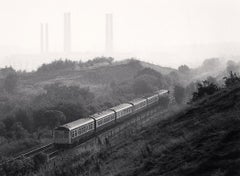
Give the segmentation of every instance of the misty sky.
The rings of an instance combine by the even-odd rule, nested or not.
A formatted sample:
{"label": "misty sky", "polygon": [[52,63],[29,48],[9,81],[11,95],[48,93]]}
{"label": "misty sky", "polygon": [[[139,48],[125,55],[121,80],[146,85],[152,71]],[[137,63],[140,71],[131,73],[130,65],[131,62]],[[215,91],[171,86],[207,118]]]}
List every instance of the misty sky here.
{"label": "misty sky", "polygon": [[[48,22],[49,26],[49,50],[53,52],[61,52],[63,49],[63,12],[71,12],[72,26],[72,50],[77,51],[84,52],[88,51],[93,52],[100,52],[104,50],[105,44],[105,13],[113,13],[114,31],[114,50],[120,52],[151,53],[168,51],[171,47],[191,45],[211,44],[218,43],[240,42],[240,0],[1,0],[0,11],[0,19],[1,23],[0,34],[0,47],[12,47],[14,52],[21,51],[35,53],[39,52],[40,46],[40,23]],[[184,54],[189,55],[189,51],[185,51],[181,54],[184,58]],[[175,60],[171,60],[167,65],[171,64]]]}

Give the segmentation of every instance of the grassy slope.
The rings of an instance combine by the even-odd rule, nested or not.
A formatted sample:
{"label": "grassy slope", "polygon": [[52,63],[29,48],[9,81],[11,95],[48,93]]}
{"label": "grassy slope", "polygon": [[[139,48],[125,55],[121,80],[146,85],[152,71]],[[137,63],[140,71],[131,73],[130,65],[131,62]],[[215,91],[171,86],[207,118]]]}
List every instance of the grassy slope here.
{"label": "grassy slope", "polygon": [[113,145],[111,149],[99,154],[106,156],[100,158],[101,168],[100,170],[102,175],[135,176],[162,175],[166,176],[181,175],[188,176],[197,175],[201,176],[210,175],[214,176],[231,175],[240,175],[240,120],[239,116],[240,104],[240,88],[236,88],[228,91],[223,91],[200,102],[185,110],[176,116],[170,118],[142,131],[141,133],[136,135],[129,139],[123,139],[120,145]]}
{"label": "grassy slope", "polygon": [[[145,67],[149,67],[150,64],[146,65],[146,62],[144,65],[140,60],[139,64],[129,64],[128,62],[120,64],[114,64],[109,66],[105,66],[93,69],[83,70],[68,70],[70,69],[62,70],[58,70],[47,73],[43,72],[44,73],[31,73],[26,76],[21,78],[21,84],[20,88],[21,92],[28,92],[34,94],[41,92],[43,87],[48,84],[56,83],[61,83],[67,85],[78,85],[82,87],[88,87],[94,90],[100,89],[105,85],[103,84],[108,84],[112,82],[112,81],[121,82],[132,79],[139,71]],[[159,66],[155,66],[159,72],[170,72],[170,68],[161,67]]]}
{"label": "grassy slope", "polygon": [[161,73],[164,75],[168,74],[173,71],[177,71],[178,70],[168,67],[164,67],[157,65],[142,61],[141,60],[141,64],[143,67],[152,68],[152,69]]}

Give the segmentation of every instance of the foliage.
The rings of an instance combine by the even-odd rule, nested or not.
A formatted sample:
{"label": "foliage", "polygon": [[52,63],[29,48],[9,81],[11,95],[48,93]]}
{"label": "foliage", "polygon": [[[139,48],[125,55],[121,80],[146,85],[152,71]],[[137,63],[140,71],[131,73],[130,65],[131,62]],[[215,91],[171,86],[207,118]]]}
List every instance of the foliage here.
{"label": "foliage", "polygon": [[[34,163],[31,159],[27,158],[20,158],[22,159],[18,159],[11,162],[5,162],[3,165],[3,171],[2,175],[6,175],[5,174],[9,176],[22,175],[26,175],[30,172],[34,170]],[[1,170],[0,173],[1,175]]]}
{"label": "foliage", "polygon": [[33,160],[35,168],[35,169],[39,170],[38,169],[47,162],[47,158],[48,159],[46,154],[42,153],[40,153],[36,154],[34,157],[33,155]]}
{"label": "foliage", "polygon": [[168,96],[163,96],[165,97],[160,97],[159,101],[162,107],[164,108],[168,108],[170,100]]}
{"label": "foliage", "polygon": [[233,71],[230,71],[229,76],[230,77],[226,77],[222,78],[225,80],[225,86],[227,87],[231,87],[237,85],[239,85],[240,83],[240,78],[237,74],[232,72]]}
{"label": "foliage", "polygon": [[49,129],[52,129],[57,126],[64,123],[66,121],[66,117],[63,113],[63,112],[56,110],[47,110],[43,112],[42,116],[39,116],[38,120],[39,124],[39,126],[45,127],[47,126],[51,128]]}
{"label": "foliage", "polygon": [[143,79],[139,78],[135,80],[133,84],[133,90],[135,94],[139,96],[139,95],[143,95],[145,94],[153,91],[153,87],[152,89],[151,85],[148,84],[147,81],[146,81]]}
{"label": "foliage", "polygon": [[18,81],[18,75],[15,73],[11,73],[7,75],[4,81],[4,88],[7,92],[12,93],[16,90],[17,85]]}
{"label": "foliage", "polygon": [[186,65],[182,65],[178,67],[178,71],[182,73],[186,74],[190,72],[190,68]]}
{"label": "foliage", "polygon": [[105,57],[101,56],[103,57],[97,57],[91,60],[89,60],[85,63],[82,65],[89,66],[94,66],[96,64],[105,63],[112,64],[112,63],[114,60],[114,58],[110,57]]}
{"label": "foliage", "polygon": [[81,68],[95,66],[107,63],[108,64],[112,64],[112,63],[114,59],[111,57],[96,57],[95,59],[89,60],[85,62],[79,61],[80,62],[68,60],[56,60],[48,64],[44,64],[37,69],[37,73],[45,73],[58,71],[65,70],[74,70],[78,67]]}
{"label": "foliage", "polygon": [[54,61],[48,64],[44,64],[37,69],[37,72],[41,72],[44,73],[58,70],[69,69],[74,69],[74,68],[76,64],[76,62],[75,61],[65,60],[66,61],[61,60],[58,60]]}
{"label": "foliage", "polygon": [[214,68],[215,69],[219,68],[219,67],[221,64],[219,59],[217,58],[212,58],[204,60],[203,65],[202,63],[202,68],[207,71],[212,70]]}
{"label": "foliage", "polygon": [[12,136],[16,139],[22,139],[28,137],[29,133],[26,131],[27,130],[23,128],[21,122],[15,122],[12,126],[10,130],[11,131],[13,135]]}
{"label": "foliage", "polygon": [[210,83],[210,82],[206,80],[201,83],[198,83],[197,86],[197,92],[194,92],[193,95],[192,101],[195,101],[200,99],[206,95],[211,95],[219,90],[218,86],[213,83]]}
{"label": "foliage", "polygon": [[174,97],[176,101],[178,104],[182,104],[183,101],[185,97],[185,88],[179,85],[176,85],[174,88]]}

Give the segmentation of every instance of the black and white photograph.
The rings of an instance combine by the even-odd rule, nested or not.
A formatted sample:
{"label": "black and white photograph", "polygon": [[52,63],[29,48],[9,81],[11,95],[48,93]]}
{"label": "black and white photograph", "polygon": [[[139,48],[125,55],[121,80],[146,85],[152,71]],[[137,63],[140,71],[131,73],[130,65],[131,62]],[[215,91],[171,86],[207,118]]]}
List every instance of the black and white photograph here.
{"label": "black and white photograph", "polygon": [[240,176],[240,0],[0,0],[0,176]]}

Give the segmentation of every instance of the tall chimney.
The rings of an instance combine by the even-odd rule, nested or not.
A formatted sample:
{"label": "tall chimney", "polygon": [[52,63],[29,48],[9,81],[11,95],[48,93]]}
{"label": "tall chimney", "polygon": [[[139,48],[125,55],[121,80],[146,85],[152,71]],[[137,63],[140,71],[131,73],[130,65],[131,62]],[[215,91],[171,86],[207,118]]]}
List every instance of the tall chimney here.
{"label": "tall chimney", "polygon": [[43,53],[44,51],[44,27],[42,23],[40,25],[40,52]]}
{"label": "tall chimney", "polygon": [[108,13],[107,15],[106,13],[106,32],[105,36],[106,34],[105,49],[105,53],[110,56],[113,54],[113,19],[112,14]]}
{"label": "tall chimney", "polygon": [[70,53],[71,51],[71,21],[70,17],[71,19],[71,14],[69,13],[64,13],[64,52],[66,53]]}

